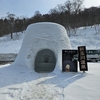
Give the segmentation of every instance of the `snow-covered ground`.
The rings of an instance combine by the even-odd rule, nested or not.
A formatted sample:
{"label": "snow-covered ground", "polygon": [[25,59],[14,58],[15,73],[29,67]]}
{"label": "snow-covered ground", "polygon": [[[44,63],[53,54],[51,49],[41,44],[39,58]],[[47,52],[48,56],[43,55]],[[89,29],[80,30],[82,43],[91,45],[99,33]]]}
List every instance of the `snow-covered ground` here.
{"label": "snow-covered ground", "polygon": [[[66,72],[57,74],[53,72],[49,73],[33,73],[33,71],[31,70],[26,69],[28,68],[17,66],[10,66],[10,64],[0,65],[0,100],[100,100],[100,91],[99,93],[100,87],[100,63],[88,63],[88,71],[85,73],[79,71],[79,69],[78,68],[78,72]],[[100,33],[98,34],[97,35],[94,29],[94,28],[89,27],[85,29],[83,28],[79,28],[76,35],[70,37],[70,41],[73,49],[77,49],[77,46],[84,45],[85,45],[87,49],[100,49]],[[10,36],[5,36],[0,38],[0,53],[18,53],[22,43],[24,35],[24,33],[15,33],[14,35],[14,39],[12,40],[11,41]]]}
{"label": "snow-covered ground", "polygon": [[100,100],[100,64],[98,63],[90,63],[88,64],[89,68],[89,71],[85,73],[78,71],[80,72],[70,72],[57,74],[53,73],[34,73],[24,68],[20,68],[19,66],[16,68],[9,67],[9,65],[1,65],[0,68],[0,100]]}
{"label": "snow-covered ground", "polygon": [[82,27],[78,29],[77,30],[77,34],[73,36],[70,37],[70,39],[72,47],[73,48],[77,49],[77,46],[84,45],[85,45],[87,49],[100,49],[100,30],[98,34],[96,34],[96,32],[94,28],[92,27],[93,28],[89,27],[86,28]]}
{"label": "snow-covered ground", "polygon": [[[78,29],[77,30],[77,34],[72,34],[74,35],[70,37],[70,39],[71,45],[73,49],[77,49],[77,47],[83,45],[81,46],[85,45],[87,49],[100,49],[100,33],[98,34],[96,34],[96,32],[94,28],[88,27],[86,28],[82,27]],[[18,32],[20,33],[17,33],[13,34],[13,37],[15,38],[11,39],[10,40],[10,35],[2,37],[1,39],[0,37],[0,53],[18,53],[22,43],[25,31],[24,33]]]}
{"label": "snow-covered ground", "polygon": [[18,53],[22,43],[24,35],[24,33],[20,32],[18,33],[14,33],[13,36],[15,38],[11,39],[10,36],[11,35],[3,36],[5,37],[0,37],[0,53]]}

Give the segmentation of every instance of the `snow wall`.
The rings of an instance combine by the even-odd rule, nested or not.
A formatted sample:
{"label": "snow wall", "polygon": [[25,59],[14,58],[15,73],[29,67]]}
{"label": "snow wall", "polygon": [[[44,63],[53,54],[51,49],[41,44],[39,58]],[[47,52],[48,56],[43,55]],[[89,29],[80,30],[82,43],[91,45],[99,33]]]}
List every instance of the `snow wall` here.
{"label": "snow wall", "polygon": [[37,23],[29,25],[26,30],[25,35],[23,40],[22,45],[20,49],[19,53],[13,64],[13,65],[26,67],[26,68],[31,69],[34,71],[35,61],[36,56],[39,51],[44,49],[48,49],[52,51],[53,51],[54,54],[56,58],[56,64],[55,68],[53,72],[59,70],[61,73],[62,69],[62,49],[71,49],[71,47],[70,42],[65,29],[63,26],[55,23],[47,22],[39,22],[41,23]]}

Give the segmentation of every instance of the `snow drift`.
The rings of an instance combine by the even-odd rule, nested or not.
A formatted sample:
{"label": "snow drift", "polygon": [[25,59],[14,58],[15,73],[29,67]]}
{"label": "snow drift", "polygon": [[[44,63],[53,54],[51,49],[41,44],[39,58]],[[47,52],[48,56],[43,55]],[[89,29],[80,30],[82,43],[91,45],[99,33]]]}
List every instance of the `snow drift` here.
{"label": "snow drift", "polygon": [[29,69],[33,69],[34,71],[35,64],[35,60],[38,53],[39,52],[42,50],[47,50],[45,49],[52,51],[54,53],[56,61],[54,72],[55,71],[59,69],[61,70],[62,68],[61,69],[62,63],[62,49],[70,49],[71,47],[70,42],[65,29],[64,27],[58,24],[49,22],[40,22],[42,23],[37,23],[29,25],[26,30],[25,35],[23,40],[22,45],[20,49],[19,53],[15,61],[12,65],[21,66],[25,67]]}

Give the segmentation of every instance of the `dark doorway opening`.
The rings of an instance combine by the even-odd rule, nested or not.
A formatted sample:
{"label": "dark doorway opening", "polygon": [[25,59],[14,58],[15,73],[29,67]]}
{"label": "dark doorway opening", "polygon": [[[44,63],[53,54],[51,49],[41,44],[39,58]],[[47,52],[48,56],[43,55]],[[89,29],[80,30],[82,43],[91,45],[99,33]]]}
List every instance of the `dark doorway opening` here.
{"label": "dark doorway opening", "polygon": [[47,49],[42,49],[44,50],[39,51],[36,56],[35,61],[35,71],[38,72],[44,72],[42,73],[47,72],[52,72],[55,68],[56,63],[56,59],[54,54],[51,50]]}

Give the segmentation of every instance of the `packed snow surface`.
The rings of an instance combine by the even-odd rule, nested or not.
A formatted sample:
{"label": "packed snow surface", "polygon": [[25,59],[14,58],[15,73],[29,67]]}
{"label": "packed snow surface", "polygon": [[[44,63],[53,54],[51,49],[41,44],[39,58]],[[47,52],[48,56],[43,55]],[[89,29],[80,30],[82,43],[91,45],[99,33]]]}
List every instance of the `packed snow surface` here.
{"label": "packed snow surface", "polygon": [[[34,70],[30,70],[25,67],[15,66],[10,66],[10,64],[0,65],[0,100],[100,100],[100,91],[99,93],[100,87],[100,64],[99,62],[97,63],[88,63],[88,71],[84,73],[79,71],[79,69],[78,68],[78,72],[71,72],[57,73],[53,72],[49,73],[38,73],[32,71]],[[77,46],[84,45],[89,49],[100,49],[100,33],[98,34],[96,34],[94,28],[88,27],[86,29],[82,28],[77,29],[77,33],[73,36],[69,37],[71,44],[71,45],[73,49],[77,49]],[[25,33],[15,33],[14,36],[13,40],[10,39],[10,36],[1,37],[0,40],[0,53],[18,53],[22,43],[23,39]]]}
{"label": "packed snow surface", "polygon": [[33,71],[27,70],[24,66],[23,68],[18,66],[13,67],[9,66],[9,64],[4,65],[0,65],[0,100],[77,100],[100,100],[100,91],[99,93],[100,87],[100,63],[88,63],[89,71],[85,73],[78,71],[80,72],[67,72],[58,74],[52,73],[33,73]]}

